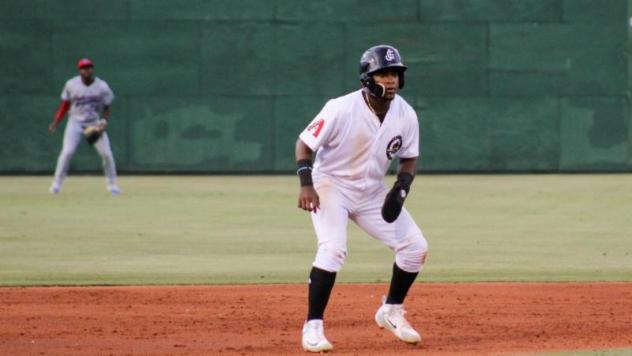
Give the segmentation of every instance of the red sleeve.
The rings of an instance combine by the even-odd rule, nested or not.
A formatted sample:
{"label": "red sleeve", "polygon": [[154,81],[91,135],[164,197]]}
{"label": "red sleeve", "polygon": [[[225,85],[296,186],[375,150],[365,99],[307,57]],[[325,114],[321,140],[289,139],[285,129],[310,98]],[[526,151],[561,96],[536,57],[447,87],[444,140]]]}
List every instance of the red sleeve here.
{"label": "red sleeve", "polygon": [[70,101],[62,101],[56,113],[54,118],[54,122],[57,123],[61,121],[66,113],[69,109],[70,105]]}

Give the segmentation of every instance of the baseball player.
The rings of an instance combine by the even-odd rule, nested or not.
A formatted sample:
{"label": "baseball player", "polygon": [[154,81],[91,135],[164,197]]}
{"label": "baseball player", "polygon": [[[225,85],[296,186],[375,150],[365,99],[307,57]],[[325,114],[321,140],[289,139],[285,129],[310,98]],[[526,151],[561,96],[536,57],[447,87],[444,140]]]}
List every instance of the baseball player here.
{"label": "baseball player", "polygon": [[71,159],[75,152],[78,145],[84,137],[89,143],[93,145],[103,160],[103,167],[107,183],[107,190],[114,195],[118,195],[121,191],[116,182],[116,168],[108,137],[105,130],[109,117],[110,109],[114,96],[112,91],[106,82],[93,75],[93,62],[89,59],[85,58],[78,61],[77,67],[80,75],[67,80],[61,95],[62,102],[48,130],[53,134],[69,109],[69,118],[64,134],[63,147],[58,159],[54,179],[49,190],[51,194],[58,194],[69,169]]}
{"label": "baseball player", "polygon": [[[403,63],[398,50],[389,45],[379,45],[366,50],[360,59],[360,75],[361,89],[329,101],[300,135],[296,143],[296,157],[301,187],[297,207],[310,212],[318,242],[318,248],[309,277],[308,300],[308,315],[303,327],[302,346],[305,351],[318,352],[333,350],[333,346],[324,335],[323,316],[337,273],[341,269],[347,254],[347,225],[349,218],[370,235],[382,242],[395,252],[392,277],[388,294],[374,316],[378,327],[388,329],[398,338],[410,344],[422,341],[420,335],[404,318],[403,301],[424,264],[427,251],[427,243],[420,229],[403,206],[415,174],[419,147],[419,130],[416,112],[397,93],[404,85],[404,73],[407,68]],[[399,158],[397,180],[390,190],[383,181],[391,160]],[[316,152],[315,161],[312,166],[312,153]]]}

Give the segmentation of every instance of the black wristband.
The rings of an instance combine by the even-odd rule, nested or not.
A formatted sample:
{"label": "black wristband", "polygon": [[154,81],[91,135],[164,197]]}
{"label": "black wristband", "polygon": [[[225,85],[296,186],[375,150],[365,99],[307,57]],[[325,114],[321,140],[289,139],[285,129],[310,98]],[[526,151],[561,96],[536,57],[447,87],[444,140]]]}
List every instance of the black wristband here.
{"label": "black wristband", "polygon": [[408,193],[410,189],[410,187],[415,177],[411,174],[406,172],[400,172],[397,176],[397,180],[396,185],[398,185]]}
{"label": "black wristband", "polygon": [[297,162],[297,175],[299,176],[300,182],[301,187],[306,186],[313,186],[312,175],[312,161],[308,159],[304,159]]}

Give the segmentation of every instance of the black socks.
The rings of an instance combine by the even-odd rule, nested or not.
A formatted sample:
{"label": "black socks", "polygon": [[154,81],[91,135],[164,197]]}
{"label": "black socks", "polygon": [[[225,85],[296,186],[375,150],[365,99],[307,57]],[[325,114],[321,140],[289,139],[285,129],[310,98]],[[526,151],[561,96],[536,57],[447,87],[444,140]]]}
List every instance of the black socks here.
{"label": "black socks", "polygon": [[310,275],[308,306],[308,311],[307,320],[319,319],[323,319],[323,315],[329,299],[336,277],[336,272],[329,272],[313,266]]}
{"label": "black socks", "polygon": [[[308,300],[308,311],[307,320],[322,319],[335,282],[336,272],[329,272],[313,266],[310,273],[309,293]],[[386,304],[403,304],[405,298],[410,288],[416,279],[418,272],[412,273],[402,270],[395,262],[393,265],[393,273]]]}
{"label": "black socks", "polygon": [[395,262],[393,265],[393,271],[392,278],[387,299],[386,300],[386,304],[403,304],[405,298],[411,286],[414,282],[418,274],[418,272],[413,273],[407,272],[399,268]]}

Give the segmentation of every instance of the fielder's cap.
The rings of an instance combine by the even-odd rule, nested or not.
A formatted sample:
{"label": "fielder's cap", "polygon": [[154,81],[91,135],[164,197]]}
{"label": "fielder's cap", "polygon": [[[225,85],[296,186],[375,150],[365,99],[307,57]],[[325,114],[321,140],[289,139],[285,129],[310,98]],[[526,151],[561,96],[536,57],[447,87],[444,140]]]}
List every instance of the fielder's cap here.
{"label": "fielder's cap", "polygon": [[84,67],[93,67],[93,62],[89,59],[87,58],[83,58],[78,61],[77,68],[80,69]]}

